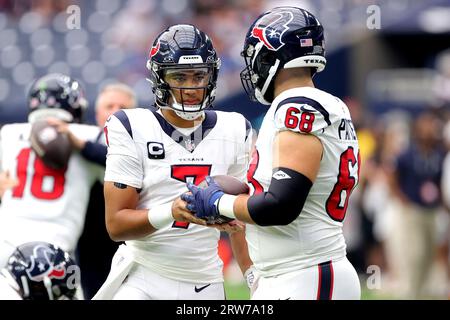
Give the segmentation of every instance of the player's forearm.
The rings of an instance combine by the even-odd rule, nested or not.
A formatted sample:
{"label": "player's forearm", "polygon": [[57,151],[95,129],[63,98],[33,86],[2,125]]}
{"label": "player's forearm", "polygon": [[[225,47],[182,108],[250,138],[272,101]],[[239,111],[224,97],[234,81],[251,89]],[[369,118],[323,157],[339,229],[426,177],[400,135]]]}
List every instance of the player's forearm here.
{"label": "player's forearm", "polygon": [[148,217],[148,210],[143,210],[123,209],[110,216],[114,216],[106,220],[107,230],[112,240],[117,241],[122,241],[133,240],[141,238],[146,236],[152,233],[156,230],[149,222]]}
{"label": "player's forearm", "polygon": [[106,166],[106,162],[107,148],[105,145],[98,143],[88,141],[80,148],[80,152],[82,156],[86,159],[102,166]]}
{"label": "player's forearm", "polygon": [[241,231],[232,233],[230,235],[230,241],[234,257],[236,260],[243,274],[253,263],[249,256],[247,243],[245,239],[245,230]]}
{"label": "player's forearm", "polygon": [[87,141],[77,138],[74,134],[69,131],[68,136],[69,134],[69,138],[74,148],[75,148],[78,150],[82,150],[85,146],[87,142]]}
{"label": "player's forearm", "polygon": [[[264,226],[287,225],[295,220],[303,209],[306,200],[313,183],[310,179],[301,173],[291,169],[282,167],[274,168],[274,173],[268,191],[251,196],[245,195],[235,196],[224,194],[218,202],[218,210],[220,214],[230,218],[235,218],[246,223]],[[286,176],[290,179],[279,179],[278,175]]]}
{"label": "player's forearm", "polygon": [[255,224],[249,213],[247,203],[250,196],[246,195],[239,195],[235,200],[233,206],[234,213],[236,217],[236,219],[246,223]]}

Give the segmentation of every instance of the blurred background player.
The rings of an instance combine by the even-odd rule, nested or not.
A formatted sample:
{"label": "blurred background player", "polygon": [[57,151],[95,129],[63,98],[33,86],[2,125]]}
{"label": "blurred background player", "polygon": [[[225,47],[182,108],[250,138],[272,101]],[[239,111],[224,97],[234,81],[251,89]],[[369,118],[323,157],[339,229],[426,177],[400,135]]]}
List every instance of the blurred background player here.
{"label": "blurred background player", "polygon": [[16,186],[4,192],[0,209],[0,262],[3,266],[14,248],[24,243],[32,241],[45,241],[56,245],[67,252],[74,252],[83,228],[86,210],[89,198],[89,191],[94,181],[102,179],[103,168],[90,163],[81,157],[79,153],[72,153],[67,165],[61,169],[49,168],[31,148],[30,135],[31,126],[36,121],[54,118],[70,122],[71,131],[83,140],[95,140],[99,131],[97,127],[80,124],[84,112],[87,106],[80,83],[63,74],[49,74],[35,81],[31,87],[28,98],[30,111],[27,123],[8,124],[1,128],[1,172],[8,172],[10,179],[17,181]]}
{"label": "blurred background player", "polygon": [[[107,122],[105,128],[108,144],[108,153],[105,180],[106,223],[111,238],[117,241],[126,241],[126,245],[120,247],[114,258],[110,275],[94,299],[224,299],[222,264],[217,251],[219,236],[218,230],[185,222],[174,222],[174,215],[179,220],[191,215],[179,206],[184,203],[177,197],[186,191],[185,182],[190,181],[198,185],[207,175],[228,174],[244,181],[251,145],[251,125],[241,114],[206,110],[214,101],[220,61],[209,37],[192,25],[173,25],[162,32],[154,41],[147,64],[158,110],[154,111],[144,109],[124,110],[115,113]],[[242,233],[236,232],[231,237],[240,236],[238,251],[245,255],[239,258],[244,272],[250,264]]]}
{"label": "blurred background player", "polygon": [[[118,243],[111,240],[106,229],[104,213],[105,209],[103,191],[103,183],[97,180],[91,189],[90,196],[83,232],[78,243],[77,258],[78,263],[83,271],[82,283],[84,296],[87,299],[91,299],[102,285],[106,278],[110,269],[111,260],[118,247]],[[102,88],[96,100],[95,107],[95,115],[96,123],[99,128],[99,132],[95,141],[83,140],[69,130],[69,125],[61,121],[52,121],[58,128],[60,132],[67,133],[74,148],[87,160],[105,167],[107,150],[103,128],[108,117],[120,109],[136,108],[137,104],[136,95],[132,88],[125,84],[121,83],[111,83]],[[99,256],[98,252],[102,252]]]}
{"label": "blurred background player", "polygon": [[251,299],[360,299],[360,285],[357,273],[346,257],[346,246],[342,228],[351,192],[357,185],[360,162],[358,143],[348,108],[340,99],[314,87],[312,76],[325,68],[324,30],[317,18],[306,10],[294,7],[277,7],[263,14],[252,24],[246,36],[242,54],[247,65],[240,76],[249,97],[270,106],[264,118],[248,173],[248,181],[253,187],[253,195],[227,196],[213,180],[205,190],[188,183],[192,195],[183,194],[182,199],[188,201],[187,208],[201,218],[214,217],[221,214],[247,223],[246,234],[250,256],[260,276],[259,283]]}
{"label": "blurred background player", "polygon": [[[82,276],[81,280],[84,294],[86,299],[91,299],[105,281],[109,272],[111,264],[111,260],[118,247],[118,243],[111,240],[107,232],[105,222],[105,205],[103,193],[103,181],[97,180],[91,190],[84,228],[83,232],[78,243],[78,253],[79,264],[82,271]],[[75,143],[81,150],[80,152],[85,158],[106,166],[106,155],[107,151],[103,128],[108,117],[118,110],[123,109],[135,108],[138,104],[134,90],[126,84],[118,83],[114,83],[105,86],[100,92],[96,101],[95,107],[96,111],[96,124],[101,130],[96,140],[103,150],[96,153],[93,144],[89,141]],[[100,153],[102,156],[102,162],[99,161]]]}
{"label": "blurred background player", "polygon": [[108,117],[117,111],[122,109],[135,108],[137,105],[136,96],[132,88],[125,84],[119,83],[113,83],[102,88],[97,98],[95,106],[95,115],[96,123],[100,129],[96,141],[90,141],[81,139],[71,132],[67,123],[59,121],[50,121],[50,123],[55,124],[60,132],[67,133],[74,148],[79,151],[84,158],[92,162],[105,166],[106,162],[107,147],[104,138],[103,128]]}
{"label": "blurred background player", "polygon": [[28,242],[17,247],[9,258],[6,266],[1,269],[0,278],[0,300],[58,300],[67,299],[71,300],[75,299],[76,291],[79,285],[80,277],[80,269],[76,264],[69,254],[58,247],[46,242]]}

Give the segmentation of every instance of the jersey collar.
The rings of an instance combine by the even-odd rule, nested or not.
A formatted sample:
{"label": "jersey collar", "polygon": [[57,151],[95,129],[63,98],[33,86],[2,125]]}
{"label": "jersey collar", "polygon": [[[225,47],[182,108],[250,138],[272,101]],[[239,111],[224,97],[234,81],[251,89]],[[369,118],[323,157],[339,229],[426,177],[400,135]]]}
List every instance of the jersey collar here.
{"label": "jersey collar", "polygon": [[200,126],[194,131],[189,135],[185,135],[179,131],[166,120],[162,115],[155,111],[152,112],[158,121],[162,129],[169,137],[188,151],[192,153],[195,149],[203,140],[215,126],[217,122],[217,115],[215,111],[207,110],[209,111],[205,111],[205,118]]}

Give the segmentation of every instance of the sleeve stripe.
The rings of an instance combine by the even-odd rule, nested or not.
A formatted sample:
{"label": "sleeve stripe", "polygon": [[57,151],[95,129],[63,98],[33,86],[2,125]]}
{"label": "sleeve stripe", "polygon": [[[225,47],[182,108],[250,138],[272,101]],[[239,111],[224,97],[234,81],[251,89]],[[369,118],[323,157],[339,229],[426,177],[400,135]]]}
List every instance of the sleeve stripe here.
{"label": "sleeve stripe", "polygon": [[114,115],[122,124],[129,134],[132,139],[133,139],[133,136],[131,126],[128,117],[124,111],[122,110],[120,110],[116,112],[115,111]]}
{"label": "sleeve stripe", "polygon": [[279,103],[275,112],[282,106],[289,103],[303,104],[307,104],[315,109],[319,112],[321,113],[324,118],[324,119],[328,125],[332,125],[331,124],[329,113],[321,104],[316,101],[306,97],[291,97],[284,100]]}

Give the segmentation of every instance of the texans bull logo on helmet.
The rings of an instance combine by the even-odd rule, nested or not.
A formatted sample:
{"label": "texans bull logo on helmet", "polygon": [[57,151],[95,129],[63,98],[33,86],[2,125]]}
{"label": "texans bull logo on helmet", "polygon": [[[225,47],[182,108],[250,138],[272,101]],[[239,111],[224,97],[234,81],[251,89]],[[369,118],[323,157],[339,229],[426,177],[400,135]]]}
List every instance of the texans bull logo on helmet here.
{"label": "texans bull logo on helmet", "polygon": [[281,40],[284,33],[289,29],[288,25],[293,19],[293,14],[288,11],[284,11],[269,15],[263,16],[255,25],[252,31],[252,36],[259,39],[268,49],[275,51],[282,47],[285,43]]}
{"label": "texans bull logo on helmet", "polygon": [[150,52],[150,56],[149,58],[153,57],[155,55],[159,52],[160,46],[160,42],[158,41],[156,45],[157,46],[154,46],[152,47]]}
{"label": "texans bull logo on helmet", "polygon": [[64,265],[56,266],[52,264],[53,257],[56,253],[51,248],[41,245],[37,245],[33,250],[33,254],[31,257],[31,265],[26,271],[30,279],[34,281],[41,281],[46,276],[51,279],[54,278],[59,279],[64,278],[66,274],[66,270]]}

